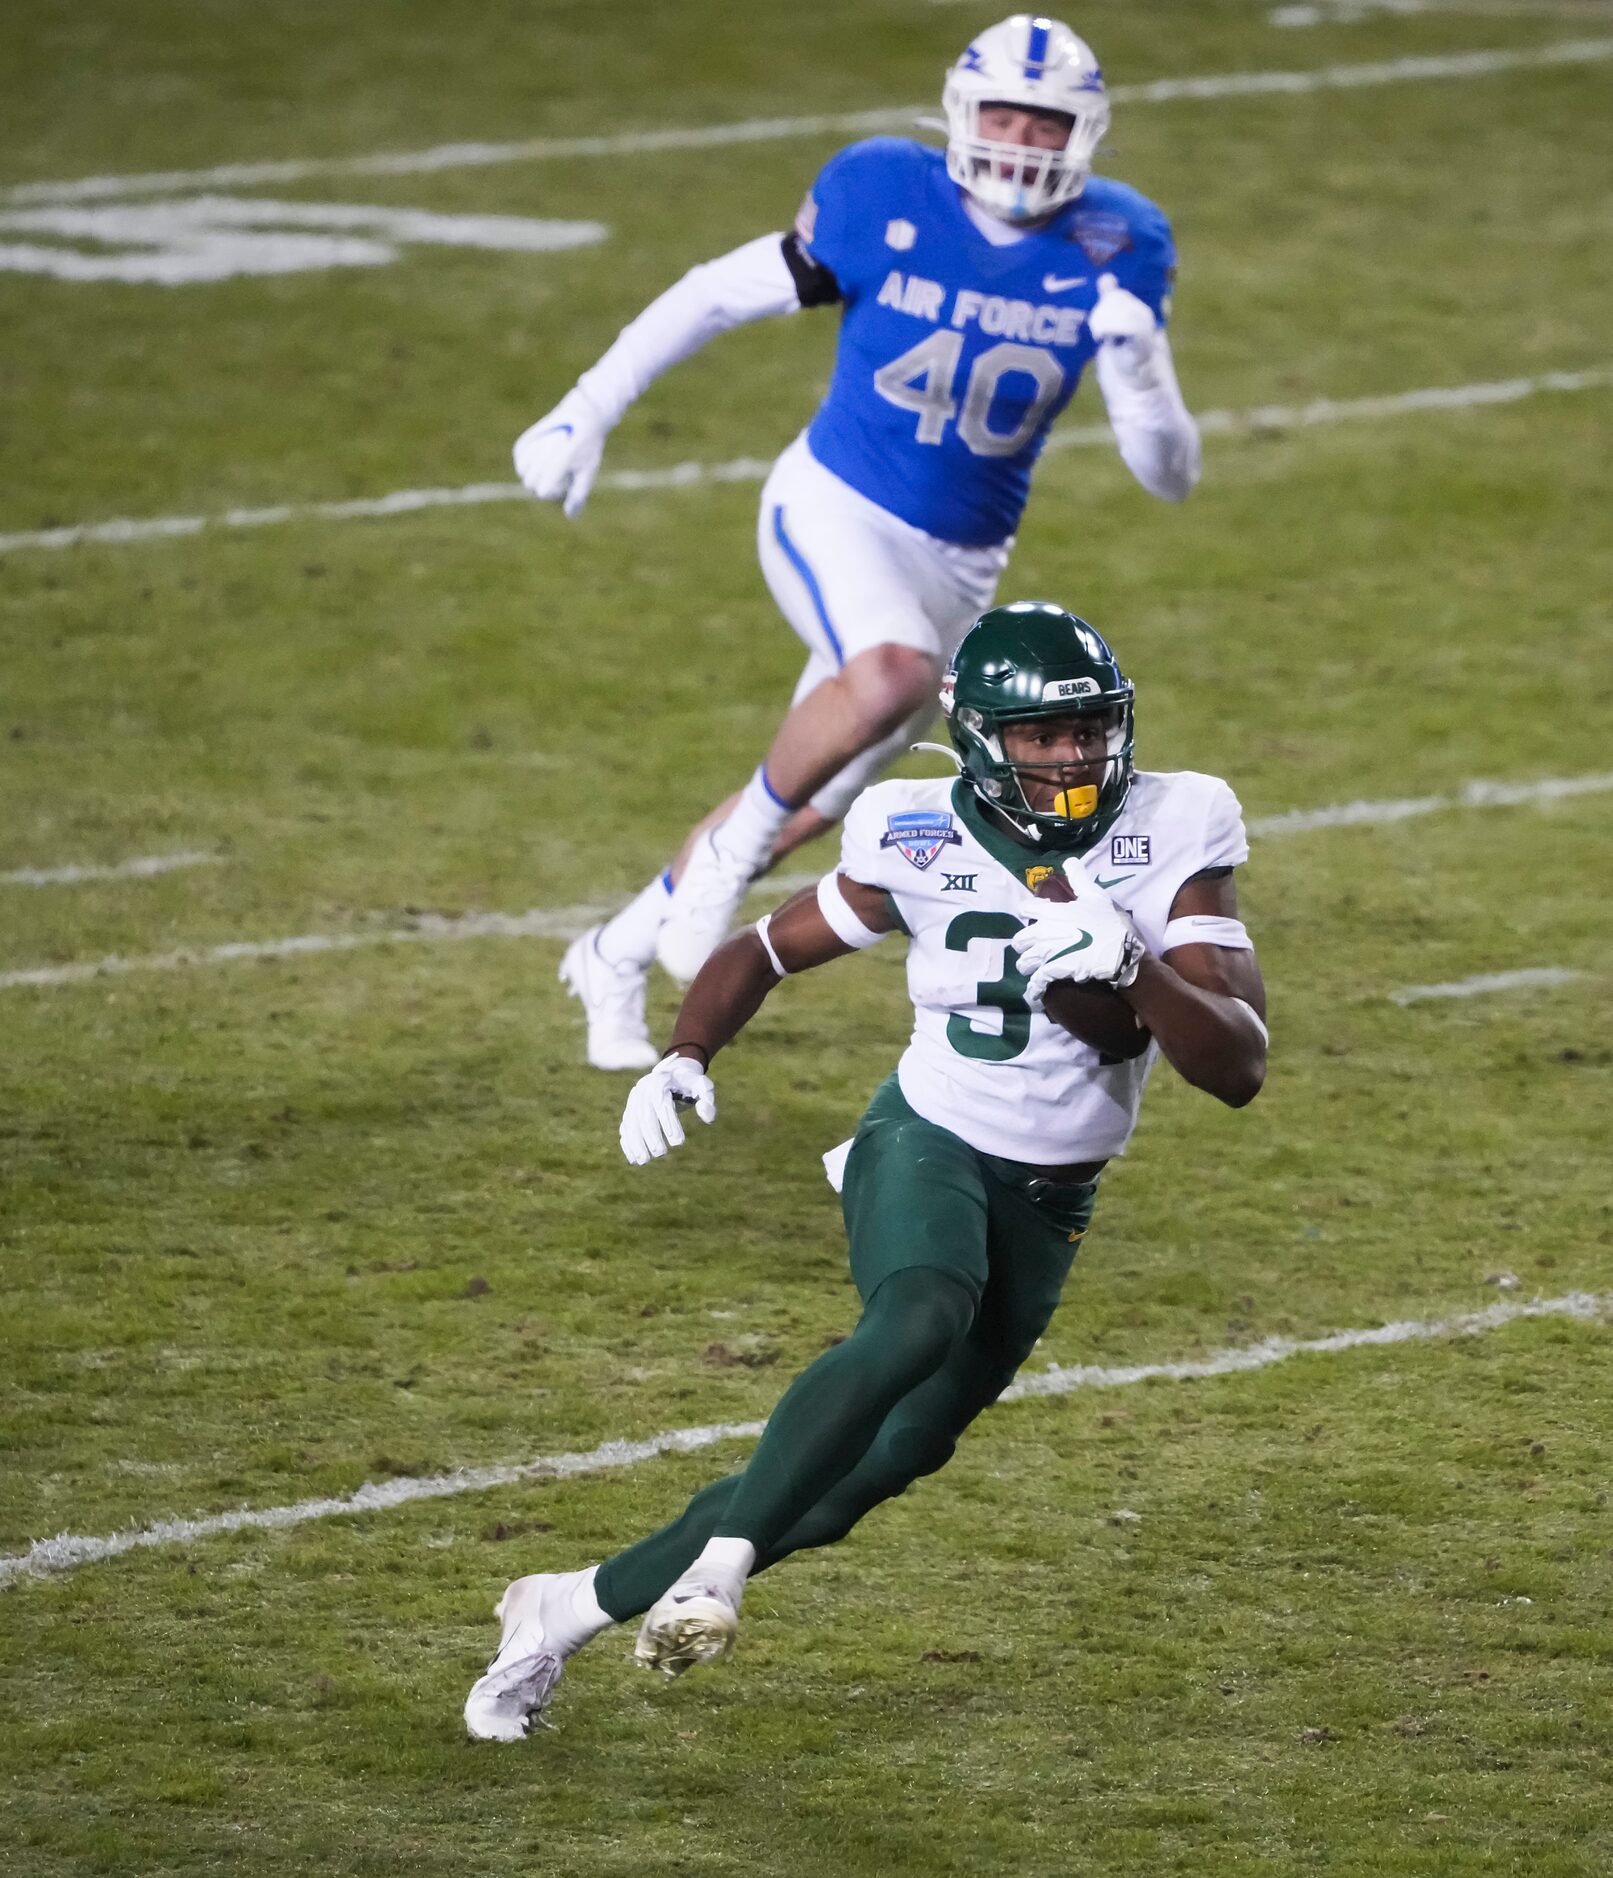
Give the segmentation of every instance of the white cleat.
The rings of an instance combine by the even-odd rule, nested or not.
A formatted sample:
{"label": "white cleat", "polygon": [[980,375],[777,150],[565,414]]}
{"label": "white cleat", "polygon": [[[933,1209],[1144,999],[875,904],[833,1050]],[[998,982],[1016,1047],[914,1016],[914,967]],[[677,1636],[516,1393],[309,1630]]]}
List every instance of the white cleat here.
{"label": "white cleat", "polygon": [[501,1646],[484,1674],[472,1686],[464,1707],[465,1726],[473,1739],[517,1742],[525,1737],[532,1722],[550,1727],[542,1718],[560,1681],[565,1661],[587,1638],[579,1635],[569,1596],[578,1573],[528,1575],[509,1584],[494,1611],[502,1622]]}
{"label": "white cleat", "polygon": [[633,965],[612,965],[600,955],[597,944],[600,927],[593,927],[571,943],[564,955],[558,974],[561,984],[582,1004],[587,1024],[586,1059],[591,1066],[606,1071],[640,1071],[653,1067],[660,1055],[650,1038],[645,1017],[646,970]]}
{"label": "white cleat", "polygon": [[697,843],[673,891],[667,915],[656,940],[657,959],[674,978],[684,983],[690,982],[728,932],[752,879],[752,869],[735,861],[718,848],[710,832]]}
{"label": "white cleat", "polygon": [[634,1654],[636,1662],[673,1679],[694,1666],[717,1660],[731,1651],[738,1632],[738,1608],[729,1595],[719,1586],[696,1587],[680,1580],[646,1613],[635,1646]]}

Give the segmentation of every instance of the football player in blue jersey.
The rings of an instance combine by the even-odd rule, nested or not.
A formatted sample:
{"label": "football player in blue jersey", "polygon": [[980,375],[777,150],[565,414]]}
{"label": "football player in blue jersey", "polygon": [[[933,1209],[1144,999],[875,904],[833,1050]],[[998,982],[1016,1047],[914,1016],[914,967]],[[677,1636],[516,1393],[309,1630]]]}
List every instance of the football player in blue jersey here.
{"label": "football player in blue jersey", "polygon": [[1020,13],[978,35],[947,75],[943,97],[948,132],[945,152],[902,138],[876,138],[844,149],[818,175],[789,234],[768,234],[693,270],[640,314],[557,407],[520,436],[513,455],[523,484],[574,517],[586,502],[610,429],[658,374],[729,327],[818,305],[842,308],[831,387],[810,425],[780,456],[763,489],[758,537],[761,568],[778,606],[808,651],[793,701],[764,760],[742,790],[697,826],[674,862],[613,918],[571,944],[559,975],[586,1010],[589,1062],[602,1069],[645,1069],[657,1059],[644,1018],[645,978],[655,957],[678,979],[689,980],[726,932],[750,881],[787,852],[836,823],[853,799],[930,721],[939,673],[969,623],[992,603],[1049,429],[1092,360],[1121,455],[1141,485],[1166,501],[1185,498],[1200,475],[1199,434],[1179,391],[1164,328],[1175,261],[1170,227],[1160,210],[1131,187],[1090,173],[1110,116],[1102,75],[1090,48],[1061,22]]}

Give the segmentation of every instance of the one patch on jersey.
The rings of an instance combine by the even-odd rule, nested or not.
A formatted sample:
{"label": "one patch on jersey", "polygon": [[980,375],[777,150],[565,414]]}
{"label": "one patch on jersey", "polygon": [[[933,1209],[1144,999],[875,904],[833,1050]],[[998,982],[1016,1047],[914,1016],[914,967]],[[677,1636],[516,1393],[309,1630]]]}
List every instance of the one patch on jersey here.
{"label": "one patch on jersey", "polygon": [[1131,231],[1125,218],[1118,214],[1096,210],[1086,210],[1073,215],[1070,227],[1070,237],[1079,243],[1094,264],[1103,265],[1131,244]]}
{"label": "one patch on jersey", "polygon": [[1145,866],[1151,864],[1151,837],[1147,835],[1135,835],[1131,836],[1117,835],[1111,839],[1111,865]]}
{"label": "one patch on jersey", "polygon": [[903,251],[913,248],[916,240],[917,230],[912,223],[903,218],[895,218],[887,223],[884,236],[885,244],[894,250]]}
{"label": "one patch on jersey", "polygon": [[947,845],[961,845],[962,837],[955,827],[950,813],[939,811],[910,811],[887,817],[887,831],[880,839],[881,848],[896,847],[906,860],[919,870],[927,869]]}

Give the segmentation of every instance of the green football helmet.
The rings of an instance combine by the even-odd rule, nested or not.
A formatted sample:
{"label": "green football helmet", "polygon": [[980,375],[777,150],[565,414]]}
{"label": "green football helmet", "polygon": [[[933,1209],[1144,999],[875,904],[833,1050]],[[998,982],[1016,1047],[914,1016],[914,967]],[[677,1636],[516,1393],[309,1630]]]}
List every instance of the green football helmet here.
{"label": "green football helmet", "polygon": [[[1083,854],[1107,833],[1122,811],[1133,779],[1134,690],[1102,636],[1084,620],[1050,602],[1017,602],[982,613],[963,638],[942,681],[941,702],[965,781],[977,797],[1029,841]],[[1008,722],[1092,715],[1104,717],[1107,753],[1100,784],[1061,788],[1052,810],[1034,810],[1023,786],[1026,775],[1059,783],[1070,766],[1008,761],[1000,732]]]}

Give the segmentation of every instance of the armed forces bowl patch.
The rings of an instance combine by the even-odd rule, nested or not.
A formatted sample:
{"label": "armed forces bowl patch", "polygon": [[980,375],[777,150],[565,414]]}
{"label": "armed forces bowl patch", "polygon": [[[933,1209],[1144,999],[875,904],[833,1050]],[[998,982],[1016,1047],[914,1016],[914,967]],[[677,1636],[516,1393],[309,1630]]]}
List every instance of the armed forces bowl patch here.
{"label": "armed forces bowl patch", "polygon": [[881,849],[895,846],[909,863],[921,871],[927,869],[947,845],[961,845],[962,837],[955,827],[951,814],[943,811],[912,811],[887,816],[887,831],[880,839]]}
{"label": "armed forces bowl patch", "polygon": [[1070,226],[1070,237],[1080,245],[1093,263],[1101,266],[1132,244],[1129,226],[1124,216],[1104,211],[1088,210],[1075,213]]}

